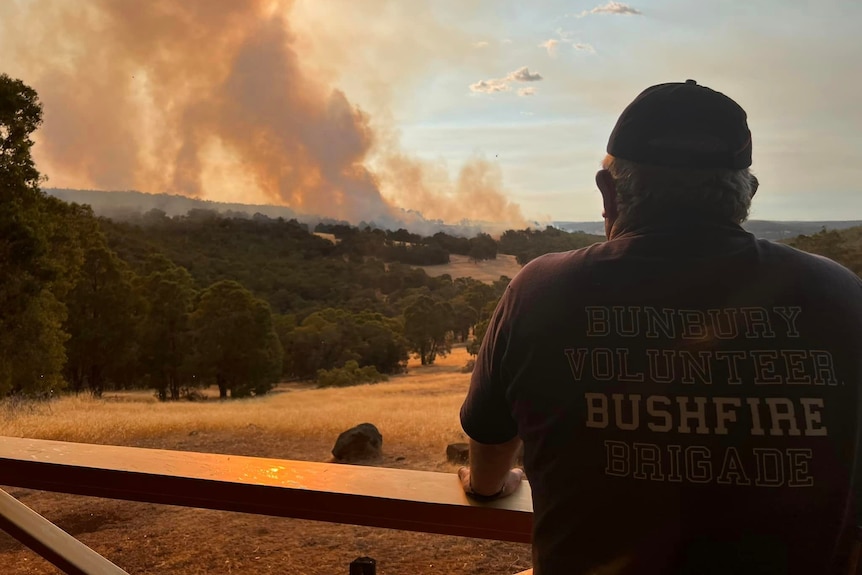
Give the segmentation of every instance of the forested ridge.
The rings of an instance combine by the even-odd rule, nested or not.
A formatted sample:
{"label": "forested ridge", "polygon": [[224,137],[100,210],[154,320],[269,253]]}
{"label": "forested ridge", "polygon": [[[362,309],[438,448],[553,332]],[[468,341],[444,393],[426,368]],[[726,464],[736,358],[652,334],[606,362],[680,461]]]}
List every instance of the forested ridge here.
{"label": "forested ridge", "polygon": [[[126,273],[139,279],[152,273],[152,265],[175,266],[174,274],[188,274],[190,289],[201,293],[220,282],[232,281],[269,305],[282,353],[280,378],[315,378],[322,384],[343,384],[358,381],[376,381],[388,374],[403,372],[409,354],[414,354],[425,364],[448,352],[453,342],[469,340],[474,352],[485,325],[510,278],[502,277],[490,285],[469,278],[431,277],[424,270],[409,266],[447,263],[452,252],[478,260],[495,258],[499,250],[507,250],[524,263],[536,255],[560,248],[572,249],[594,243],[598,237],[564,232],[555,229],[507,231],[498,242],[485,233],[466,239],[440,233],[424,238],[404,230],[361,229],[344,224],[318,224],[314,231],[294,220],[273,219],[257,214],[252,217],[222,216],[213,211],[193,210],[185,216],[168,217],[155,209],[133,222],[98,221],[107,245],[128,268]],[[176,387],[180,395],[190,388],[188,382]],[[329,234],[335,241],[317,236],[315,232]],[[202,368],[191,365],[188,370],[198,372]],[[139,296],[152,301],[152,293]]]}
{"label": "forested ridge", "polygon": [[[223,398],[266,394],[279,379],[313,379],[323,386],[379,381],[404,370],[410,353],[426,364],[449,352],[454,342],[465,342],[475,354],[491,313],[511,278],[501,277],[490,285],[470,278],[432,277],[415,265],[445,264],[454,253],[479,261],[496,258],[498,253],[513,254],[521,265],[544,253],[582,248],[603,238],[554,228],[505,231],[498,240],[482,232],[469,239],[440,233],[424,238],[403,229],[393,231],[335,223],[318,224],[313,230],[296,221],[259,215],[244,216],[197,209],[173,218],[156,209],[124,222],[95,217],[89,207],[61,201],[40,191],[41,178],[30,156],[31,135],[41,123],[41,107],[35,91],[3,74],[0,78],[0,378],[0,395],[46,396],[65,390],[100,395],[110,388],[151,388],[162,401],[196,397],[195,388],[216,384]],[[862,227],[795,238],[791,244],[838,260],[857,272],[862,271]],[[334,242],[314,234],[330,234]]]}

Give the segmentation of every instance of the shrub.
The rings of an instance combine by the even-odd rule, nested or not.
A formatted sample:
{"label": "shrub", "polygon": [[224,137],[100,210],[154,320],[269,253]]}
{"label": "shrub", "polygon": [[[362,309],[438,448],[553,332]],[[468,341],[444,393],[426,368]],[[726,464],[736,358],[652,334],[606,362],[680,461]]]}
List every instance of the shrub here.
{"label": "shrub", "polygon": [[375,366],[371,365],[360,368],[356,361],[350,360],[345,363],[343,367],[326,370],[318,370],[316,378],[319,387],[341,387],[364,384],[371,384],[389,380],[387,376],[378,372]]}

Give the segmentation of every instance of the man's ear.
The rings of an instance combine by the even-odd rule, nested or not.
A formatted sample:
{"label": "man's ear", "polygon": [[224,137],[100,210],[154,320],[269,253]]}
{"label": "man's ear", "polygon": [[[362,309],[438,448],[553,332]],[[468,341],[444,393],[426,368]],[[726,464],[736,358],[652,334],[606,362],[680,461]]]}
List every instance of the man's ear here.
{"label": "man's ear", "polygon": [[611,221],[616,220],[618,215],[617,200],[617,192],[615,183],[613,178],[608,170],[602,169],[596,173],[596,183],[603,198],[603,208],[602,217]]}

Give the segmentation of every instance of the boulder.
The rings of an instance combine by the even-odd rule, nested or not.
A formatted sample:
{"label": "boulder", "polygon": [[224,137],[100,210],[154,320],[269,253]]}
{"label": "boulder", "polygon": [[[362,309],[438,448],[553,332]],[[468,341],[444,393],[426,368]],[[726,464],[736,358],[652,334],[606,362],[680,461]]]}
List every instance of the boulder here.
{"label": "boulder", "polygon": [[359,557],[349,564],[349,575],[376,575],[376,560],[369,557]]}
{"label": "boulder", "polygon": [[452,443],[447,446],[446,453],[447,460],[452,463],[459,464],[466,464],[469,460],[469,445],[466,443]]}
{"label": "boulder", "polygon": [[379,458],[381,455],[383,438],[376,426],[370,423],[363,423],[341,433],[337,439],[331,452],[336,461],[350,463]]}

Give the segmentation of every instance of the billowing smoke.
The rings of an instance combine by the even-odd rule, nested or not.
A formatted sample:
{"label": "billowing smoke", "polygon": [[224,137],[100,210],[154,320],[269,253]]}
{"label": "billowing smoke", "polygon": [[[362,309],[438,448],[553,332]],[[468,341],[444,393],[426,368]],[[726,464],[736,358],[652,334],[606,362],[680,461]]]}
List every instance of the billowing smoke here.
{"label": "billowing smoke", "polygon": [[525,225],[519,206],[509,201],[501,193],[502,185],[502,175],[500,167],[482,158],[474,158],[467,161],[461,169],[454,183],[450,181],[445,166],[419,160],[396,152],[386,154],[381,173],[399,204],[405,205],[409,202],[422,207],[423,217],[451,223],[467,220],[490,222],[504,222],[508,224]]}
{"label": "billowing smoke", "polygon": [[[292,0],[91,0],[79,3],[60,0],[31,0],[0,7],[0,49],[16,74],[37,89],[45,107],[45,123],[38,136],[37,161],[57,185],[174,193],[198,197],[284,204],[299,212],[341,218],[356,222],[401,219],[400,211],[381,195],[379,178],[366,167],[375,138],[367,116],[338,91],[303,65],[301,50],[289,24]],[[382,159],[388,181],[402,194],[399,206],[450,222],[466,218],[523,222],[519,208],[504,199],[499,169],[479,159],[466,164],[454,185],[432,175],[437,169],[395,151]]]}

